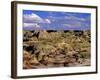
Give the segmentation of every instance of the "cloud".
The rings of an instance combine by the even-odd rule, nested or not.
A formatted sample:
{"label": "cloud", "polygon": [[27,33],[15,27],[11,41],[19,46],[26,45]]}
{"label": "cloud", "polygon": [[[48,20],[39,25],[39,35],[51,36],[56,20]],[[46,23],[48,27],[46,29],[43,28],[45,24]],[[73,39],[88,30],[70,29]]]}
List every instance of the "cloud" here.
{"label": "cloud", "polygon": [[24,23],[24,27],[31,27],[36,28],[40,28],[40,26],[36,23]]}
{"label": "cloud", "polygon": [[65,16],[64,18],[68,20],[74,20],[81,21],[85,21],[89,19],[85,18],[82,18],[74,16]]}
{"label": "cloud", "polygon": [[48,19],[47,18],[45,19],[42,18],[36,14],[32,13],[33,14],[24,14],[23,18],[23,22],[26,23],[50,23],[52,22]]}
{"label": "cloud", "polygon": [[45,23],[49,23],[50,25],[51,21],[49,19],[45,19]]}
{"label": "cloud", "polygon": [[89,29],[90,27],[90,22],[89,24],[90,20],[90,16],[79,16],[75,14],[67,14],[63,13],[61,16],[54,14],[54,12],[49,13],[51,12],[48,13],[49,15],[45,17],[43,17],[40,15],[34,14],[36,13],[28,14],[24,14],[23,17],[23,23],[24,23],[23,27],[25,28],[25,26],[28,30],[30,28],[33,29]]}
{"label": "cloud", "polygon": [[64,27],[72,27],[72,25],[70,24],[63,24]]}
{"label": "cloud", "polygon": [[62,25],[65,27],[72,27],[70,28],[77,27],[81,27],[83,24],[80,22],[73,22],[71,23],[67,23]]}
{"label": "cloud", "polygon": [[38,14],[31,13],[33,14],[24,14],[23,19],[23,26],[24,28],[22,29],[28,30],[41,29],[42,28],[42,24],[50,24],[52,22],[50,20],[46,18],[44,19],[37,15]]}
{"label": "cloud", "polygon": [[33,14],[24,14],[23,18],[23,22],[26,23],[42,23],[44,21],[41,17],[36,14],[32,13]]}

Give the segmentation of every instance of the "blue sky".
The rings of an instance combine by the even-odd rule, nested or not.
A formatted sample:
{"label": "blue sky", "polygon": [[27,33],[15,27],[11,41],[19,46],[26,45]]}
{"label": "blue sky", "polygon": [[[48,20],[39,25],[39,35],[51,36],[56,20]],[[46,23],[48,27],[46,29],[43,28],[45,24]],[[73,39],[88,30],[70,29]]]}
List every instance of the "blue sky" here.
{"label": "blue sky", "polygon": [[91,21],[91,14],[87,13],[83,13],[69,12],[63,12],[47,11],[41,11],[27,10],[23,10],[23,29],[28,30],[37,30],[35,29],[44,30],[90,30],[91,24],[90,19]]}

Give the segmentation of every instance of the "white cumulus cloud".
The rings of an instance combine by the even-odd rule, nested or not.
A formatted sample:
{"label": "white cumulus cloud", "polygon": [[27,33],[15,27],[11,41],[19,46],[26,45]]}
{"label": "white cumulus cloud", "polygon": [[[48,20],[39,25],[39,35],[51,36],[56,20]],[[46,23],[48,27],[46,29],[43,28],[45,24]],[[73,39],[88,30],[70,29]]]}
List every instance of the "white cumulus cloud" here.
{"label": "white cumulus cloud", "polygon": [[39,23],[43,22],[43,19],[39,16],[37,14],[31,13],[33,14],[24,14],[23,19],[24,23],[31,23],[35,22]]}
{"label": "white cumulus cloud", "polygon": [[23,22],[26,23],[51,23],[51,21],[50,20],[46,18],[46,19],[41,18],[39,15],[33,13],[31,14],[24,14],[23,18]]}

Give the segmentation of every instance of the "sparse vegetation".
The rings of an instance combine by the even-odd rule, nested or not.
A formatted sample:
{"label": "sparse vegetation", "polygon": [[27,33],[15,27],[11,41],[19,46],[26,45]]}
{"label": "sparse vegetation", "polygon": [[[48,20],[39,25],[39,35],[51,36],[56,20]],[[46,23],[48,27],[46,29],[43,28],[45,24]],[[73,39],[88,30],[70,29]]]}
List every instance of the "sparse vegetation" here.
{"label": "sparse vegetation", "polygon": [[66,31],[44,31],[46,30],[40,31],[25,31],[24,29],[23,36],[23,68],[26,69],[44,68],[55,67],[67,67],[72,66],[70,67],[79,66],[90,66],[90,61],[91,51],[90,53],[91,46],[91,42],[90,38],[91,38],[90,34],[90,30],[80,31],[74,31],[70,30]]}

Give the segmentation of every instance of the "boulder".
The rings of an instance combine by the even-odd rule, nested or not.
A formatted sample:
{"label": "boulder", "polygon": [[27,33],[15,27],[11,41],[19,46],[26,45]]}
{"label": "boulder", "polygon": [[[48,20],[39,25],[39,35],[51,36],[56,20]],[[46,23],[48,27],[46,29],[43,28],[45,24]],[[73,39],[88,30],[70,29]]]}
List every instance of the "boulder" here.
{"label": "boulder", "polygon": [[49,37],[49,35],[47,31],[45,30],[41,31],[40,31],[39,35],[39,39],[48,39]]}

